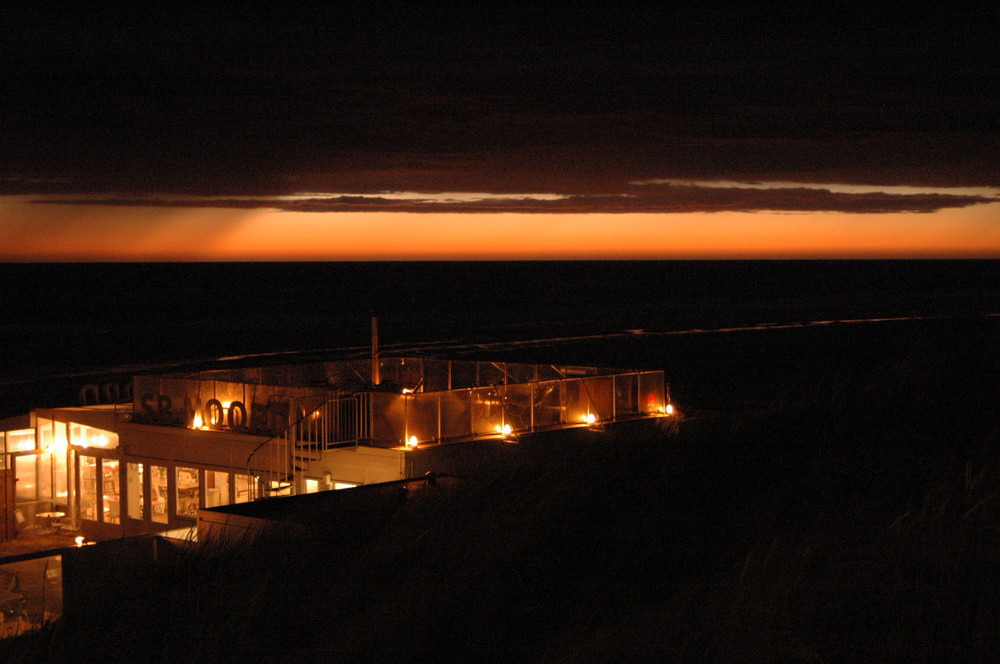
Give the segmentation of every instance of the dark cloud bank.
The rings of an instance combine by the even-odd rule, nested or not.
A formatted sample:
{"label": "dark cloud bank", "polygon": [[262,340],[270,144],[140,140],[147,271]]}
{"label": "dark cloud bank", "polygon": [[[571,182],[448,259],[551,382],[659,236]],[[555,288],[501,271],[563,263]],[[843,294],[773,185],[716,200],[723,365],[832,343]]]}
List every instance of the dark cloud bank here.
{"label": "dark cloud bank", "polygon": [[660,185],[642,187],[630,192],[617,195],[569,195],[554,200],[529,197],[492,197],[487,199],[466,201],[443,201],[414,194],[405,198],[392,197],[345,195],[308,197],[292,200],[273,198],[229,198],[215,199],[193,198],[112,198],[38,201],[68,204],[86,204],[263,209],[303,212],[362,212],[463,213],[596,213],[761,211],[765,210],[797,212],[816,211],[867,213],[907,212],[928,213],[942,209],[996,202],[1000,199],[982,196],[930,193],[900,194],[879,192],[843,193],[809,187],[762,189],[733,186],[725,187]]}
{"label": "dark cloud bank", "polygon": [[[178,192],[234,195],[326,191],[551,191],[581,195],[619,194],[619,183],[653,177],[669,178],[947,185],[1000,185],[997,155],[1000,150],[1000,9],[815,10],[749,11],[581,9],[565,14],[543,8],[524,11],[407,7],[377,3],[363,9],[265,10],[211,9],[5,9],[3,14],[0,170],[2,192]],[[777,209],[930,209],[963,201],[868,196],[844,198],[806,191],[783,193]],[[698,202],[675,190],[642,202],[656,209],[760,208],[759,195],[740,191],[697,193]],[[561,205],[614,209],[618,200],[573,198]]]}

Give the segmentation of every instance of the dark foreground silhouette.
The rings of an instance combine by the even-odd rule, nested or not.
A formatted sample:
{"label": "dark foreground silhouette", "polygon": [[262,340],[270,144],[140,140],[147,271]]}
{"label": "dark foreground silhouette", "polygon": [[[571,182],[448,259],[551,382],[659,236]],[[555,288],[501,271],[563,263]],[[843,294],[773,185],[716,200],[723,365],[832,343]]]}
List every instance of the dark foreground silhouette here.
{"label": "dark foreground silhouette", "polygon": [[428,661],[825,661],[989,661],[1000,649],[1000,466],[1000,318],[978,318],[654,338],[640,336],[538,350],[555,361],[664,367],[685,417],[677,433],[637,429],[562,432],[489,448],[467,480],[421,491],[375,520],[347,513],[306,535],[265,537],[248,546],[192,548],[140,572],[109,573],[84,612],[0,645],[3,662],[66,661]]}

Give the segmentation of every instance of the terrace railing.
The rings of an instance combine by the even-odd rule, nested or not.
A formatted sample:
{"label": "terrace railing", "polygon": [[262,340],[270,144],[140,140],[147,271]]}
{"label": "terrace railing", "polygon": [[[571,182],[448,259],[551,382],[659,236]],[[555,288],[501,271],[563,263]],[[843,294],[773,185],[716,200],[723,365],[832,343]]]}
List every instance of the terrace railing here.
{"label": "terrace railing", "polygon": [[392,381],[382,385],[383,391],[347,393],[312,387],[287,387],[159,377],[140,385],[138,420],[154,424],[225,430],[267,437],[247,456],[247,470],[256,480],[250,490],[252,498],[294,492],[295,481],[331,448],[364,443],[381,447],[408,447],[428,443],[453,442],[491,436],[507,437],[529,432],[573,426],[599,426],[604,423],[664,415],[669,409],[669,396],[662,371],[596,373],[588,368],[554,367],[547,374],[531,364],[519,372],[519,365],[474,364],[476,375],[459,377],[451,364],[447,366],[446,379],[428,382]]}
{"label": "terrace railing", "polygon": [[573,426],[598,426],[605,423],[665,415],[669,412],[669,396],[662,371],[646,371],[564,378],[429,392],[397,393],[373,393],[373,416],[371,437],[373,444],[381,446],[447,442],[486,436],[514,436],[521,433]]}

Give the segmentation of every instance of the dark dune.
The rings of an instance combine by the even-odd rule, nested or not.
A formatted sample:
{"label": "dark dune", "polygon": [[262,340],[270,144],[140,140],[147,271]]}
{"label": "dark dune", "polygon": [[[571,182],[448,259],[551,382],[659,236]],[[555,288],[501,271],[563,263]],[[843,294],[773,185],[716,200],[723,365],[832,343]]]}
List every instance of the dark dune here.
{"label": "dark dune", "polygon": [[[492,347],[477,352],[501,358],[665,368],[684,418],[676,432],[625,429],[558,433],[488,450],[466,481],[412,498],[365,537],[345,539],[319,529],[303,541],[265,540],[254,547],[229,551],[194,551],[139,578],[109,579],[91,614],[0,646],[9,661],[69,661],[83,654],[127,659],[155,652],[163,659],[396,661],[428,657],[485,661],[890,661],[929,662],[990,661],[999,646],[996,563],[1000,434],[1000,317],[941,310],[936,318],[689,334],[630,334],[541,345]],[[831,302],[804,297],[818,311]],[[715,323],[748,320],[717,315]]]}

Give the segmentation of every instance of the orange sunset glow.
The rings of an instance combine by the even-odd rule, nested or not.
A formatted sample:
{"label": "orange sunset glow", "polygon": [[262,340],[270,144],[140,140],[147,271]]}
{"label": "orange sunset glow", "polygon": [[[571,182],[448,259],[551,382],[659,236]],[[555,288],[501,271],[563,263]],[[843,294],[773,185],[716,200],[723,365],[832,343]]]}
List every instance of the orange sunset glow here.
{"label": "orange sunset glow", "polygon": [[4,201],[0,232],[6,240],[0,248],[0,259],[9,261],[260,260],[441,260],[589,258],[600,259],[741,258],[1000,257],[1000,203],[942,210],[928,214],[816,212],[616,213],[297,212],[268,209],[244,209],[40,204],[8,197]]}

